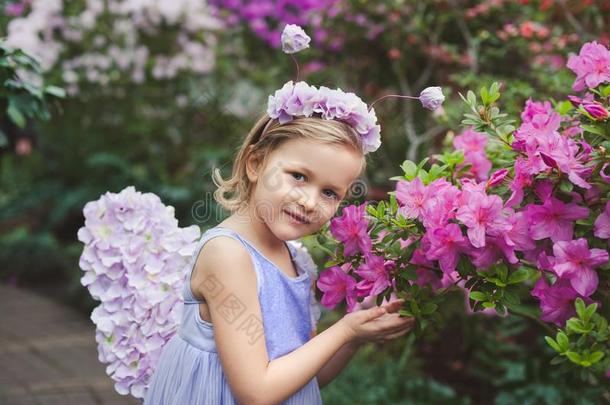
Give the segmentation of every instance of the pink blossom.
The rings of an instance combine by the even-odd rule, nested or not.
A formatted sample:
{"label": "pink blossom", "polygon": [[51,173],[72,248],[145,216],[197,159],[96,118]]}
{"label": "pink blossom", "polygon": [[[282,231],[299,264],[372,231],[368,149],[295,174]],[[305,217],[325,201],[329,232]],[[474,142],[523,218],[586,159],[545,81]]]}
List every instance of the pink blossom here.
{"label": "pink blossom", "polygon": [[508,188],[512,189],[512,194],[506,202],[506,206],[511,207],[519,205],[523,199],[523,189],[526,187],[531,186],[533,180],[532,171],[528,161],[522,157],[518,157],[515,162],[514,167],[514,177]]}
{"label": "pink blossom", "polygon": [[471,253],[473,264],[478,268],[487,268],[502,258],[512,264],[517,264],[519,261],[515,254],[515,245],[507,243],[507,238],[500,236],[487,236],[486,238],[484,247],[478,249],[474,249]]}
{"label": "pink blossom", "polygon": [[523,211],[518,212],[508,215],[508,220],[511,225],[511,229],[505,234],[514,244],[514,249],[521,251],[526,251],[535,249],[536,245],[529,232],[529,220]]}
{"label": "pink blossom", "polygon": [[605,264],[608,260],[608,252],[601,249],[589,249],[588,242],[585,238],[581,238],[571,241],[559,241],[554,244],[553,249],[555,257],[554,271],[560,278],[564,278],[570,281],[572,288],[583,296],[589,296],[594,293],[598,285],[598,276],[594,268],[600,265]]}
{"label": "pink blossom", "polygon": [[411,282],[420,286],[429,285],[433,291],[442,287],[441,281],[435,271],[433,270],[434,266],[433,262],[427,259],[423,250],[421,248],[414,250],[410,263],[420,267],[416,268],[417,279]]}
{"label": "pink blossom", "polygon": [[589,177],[592,172],[592,168],[586,165],[590,152],[590,146],[584,142],[580,142],[581,149],[574,140],[564,137],[558,135],[553,143],[539,148],[545,151],[547,155],[553,159],[560,171],[567,174],[570,181],[574,184],[585,189],[591,188],[591,185],[584,180]]}
{"label": "pink blossom", "polygon": [[552,285],[548,285],[543,276],[537,282],[531,293],[531,295],[539,299],[542,312],[541,319],[547,322],[552,322],[559,326],[564,326],[566,321],[575,315],[574,301],[579,295],[570,285],[567,280],[559,279]]}
{"label": "pink blossom", "polygon": [[503,206],[502,199],[496,195],[491,195],[472,199],[466,204],[459,208],[455,217],[468,227],[467,231],[468,237],[473,246],[479,248],[485,246],[485,234],[498,235],[510,230],[512,226],[504,216],[502,212]]}
{"label": "pink blossom", "polygon": [[377,295],[390,286],[390,280],[389,273],[391,269],[395,268],[395,263],[391,261],[384,261],[383,257],[371,254],[371,255],[366,256],[364,263],[359,266],[355,273],[364,278],[356,286],[359,293],[364,293],[367,295]]}
{"label": "pink blossom", "polygon": [[488,173],[492,166],[491,162],[487,157],[485,153],[485,147],[487,143],[487,136],[483,133],[477,132],[470,128],[454,138],[453,144],[456,149],[464,152],[464,163],[458,166],[458,170],[466,164],[471,164],[471,174],[478,180],[483,180],[487,179]]}
{"label": "pink blossom", "polygon": [[607,202],[604,210],[596,219],[594,223],[594,235],[599,238],[604,239],[610,239],[610,202]]}
{"label": "pink blossom", "polygon": [[554,112],[551,104],[549,101],[539,102],[533,101],[530,97],[526,102],[523,110],[521,114],[521,118],[523,122],[531,122],[534,116],[540,114],[547,116]]}
{"label": "pink blossom", "polygon": [[574,221],[588,217],[589,210],[574,203],[564,203],[554,197],[550,197],[541,205],[528,204],[525,208],[525,212],[530,222],[530,234],[534,240],[540,240],[546,238],[551,238],[553,242],[571,240],[573,235]]}
{"label": "pink blossom", "polygon": [[459,135],[454,138],[453,143],[454,148],[465,152],[477,152],[484,153],[485,149],[488,139],[486,134],[480,132],[474,131],[471,126]]}
{"label": "pink blossom", "polygon": [[442,228],[435,229],[434,231],[425,233],[430,244],[430,248],[426,251],[426,257],[431,260],[438,260],[441,270],[447,274],[455,270],[459,258],[459,254],[468,251],[468,243],[463,236],[461,230],[457,224],[451,223]]}
{"label": "pink blossom", "polygon": [[573,55],[568,59],[567,66],[570,69],[577,75],[576,79],[572,86],[572,90],[579,91],[585,89],[585,87],[594,88],[602,83],[610,81],[610,51],[603,45],[594,41],[586,43],[582,46],[578,55]]}
{"label": "pink blossom", "polygon": [[396,189],[396,197],[400,206],[399,211],[405,218],[421,218],[421,214],[425,203],[429,196],[426,186],[422,182],[420,178],[417,177],[411,181],[400,180],[397,184]]}
{"label": "pink blossom", "polygon": [[359,205],[351,205],[343,209],[341,217],[331,219],[330,230],[332,235],[338,240],[344,243],[344,255],[347,257],[354,255],[359,251],[365,254],[371,250],[372,244],[370,237],[367,232],[368,220],[364,217],[366,204]]}
{"label": "pink blossom", "polygon": [[610,168],[610,163],[605,163],[600,171],[600,176],[606,183],[610,184],[610,173],[607,173],[607,169]]}
{"label": "pink blossom", "polygon": [[339,303],[345,299],[348,305],[348,311],[350,313],[357,301],[356,298],[356,282],[350,275],[346,274],[346,270],[338,266],[334,266],[320,273],[319,277],[316,284],[319,289],[324,293],[320,302],[328,309],[332,309]]}

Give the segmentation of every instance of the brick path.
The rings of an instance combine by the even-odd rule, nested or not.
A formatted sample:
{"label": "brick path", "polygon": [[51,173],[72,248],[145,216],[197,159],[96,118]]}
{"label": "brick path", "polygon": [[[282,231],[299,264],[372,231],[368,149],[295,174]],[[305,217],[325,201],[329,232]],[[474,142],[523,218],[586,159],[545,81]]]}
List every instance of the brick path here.
{"label": "brick path", "polygon": [[97,345],[94,338],[94,324],[67,307],[28,291],[0,284],[0,405],[32,405],[36,404],[55,405],[84,405],[97,404],[120,405],[137,405],[141,402],[130,396],[122,396],[114,391],[112,379],[105,374],[105,366],[97,360]]}

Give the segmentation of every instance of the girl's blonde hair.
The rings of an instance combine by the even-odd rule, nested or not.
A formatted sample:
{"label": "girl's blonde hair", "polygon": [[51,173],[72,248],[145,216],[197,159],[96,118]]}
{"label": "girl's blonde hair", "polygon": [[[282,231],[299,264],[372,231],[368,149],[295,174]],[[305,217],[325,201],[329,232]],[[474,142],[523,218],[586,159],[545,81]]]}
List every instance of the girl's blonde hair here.
{"label": "girl's blonde hair", "polygon": [[225,181],[222,177],[219,168],[214,168],[212,178],[217,187],[214,193],[214,200],[229,212],[236,212],[244,203],[249,201],[252,190],[252,186],[246,173],[246,162],[251,155],[263,157],[262,168],[266,165],[267,157],[284,142],[291,139],[308,139],[336,145],[341,144],[352,148],[362,154],[362,167],[360,173],[366,169],[366,158],[360,136],[352,127],[345,123],[338,121],[325,119],[318,116],[306,117],[297,117],[287,123],[280,124],[276,119],[272,119],[265,113],[251,129],[240,148],[235,158],[231,177]]}

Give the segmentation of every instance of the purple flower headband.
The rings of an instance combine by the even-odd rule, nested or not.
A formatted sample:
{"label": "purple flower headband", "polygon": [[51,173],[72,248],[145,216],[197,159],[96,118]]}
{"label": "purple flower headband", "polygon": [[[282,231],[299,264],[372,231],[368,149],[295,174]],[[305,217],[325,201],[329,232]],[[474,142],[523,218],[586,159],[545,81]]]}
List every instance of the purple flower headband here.
{"label": "purple flower headband", "polygon": [[290,23],[284,29],[281,36],[282,50],[291,56],[296,66],[297,74],[296,83],[290,81],[268,98],[267,114],[270,118],[277,119],[281,124],[291,121],[294,117],[301,116],[309,117],[318,112],[324,119],[333,119],[347,123],[361,136],[364,154],[377,150],[381,144],[380,133],[381,128],[378,124],[373,105],[379,101],[391,97],[414,99],[419,99],[426,109],[434,110],[440,106],[444,100],[441,87],[428,87],[421,92],[419,97],[400,95],[385,95],[372,102],[370,107],[355,94],[351,92],[345,92],[340,89],[332,89],[322,86],[318,88],[298,80],[299,70],[298,64],[293,54],[309,47],[310,38],[301,27]]}

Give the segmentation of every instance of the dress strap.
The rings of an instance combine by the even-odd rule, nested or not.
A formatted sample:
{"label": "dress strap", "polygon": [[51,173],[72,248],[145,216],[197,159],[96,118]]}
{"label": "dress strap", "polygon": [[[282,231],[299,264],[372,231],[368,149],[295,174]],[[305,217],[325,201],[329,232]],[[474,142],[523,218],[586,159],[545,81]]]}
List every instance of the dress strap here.
{"label": "dress strap", "polygon": [[[252,256],[252,247],[246,242],[234,231],[228,228],[216,226],[205,231],[199,241],[195,252],[189,261],[187,265],[188,270],[186,271],[184,283],[183,294],[184,304],[194,304],[205,303],[205,300],[199,300],[195,298],[191,286],[192,272],[193,272],[198,256],[206,242],[216,236],[228,236],[241,242]],[[256,273],[259,292],[260,292],[260,280],[258,264],[253,258]]]}

